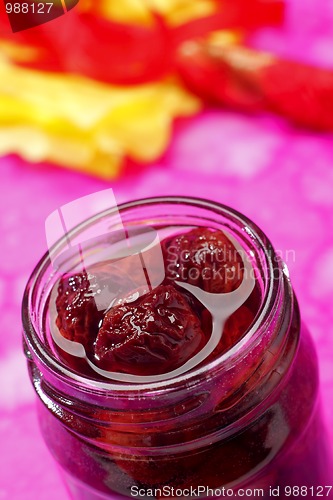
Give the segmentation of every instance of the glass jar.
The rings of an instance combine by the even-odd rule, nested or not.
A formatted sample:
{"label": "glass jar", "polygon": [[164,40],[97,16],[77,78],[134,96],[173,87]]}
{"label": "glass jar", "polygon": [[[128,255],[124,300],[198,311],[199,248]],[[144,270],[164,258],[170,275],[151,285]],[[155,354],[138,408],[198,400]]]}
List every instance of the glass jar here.
{"label": "glass jar", "polygon": [[[98,499],[113,498],[119,494],[134,497],[231,496],[231,490],[268,498],[272,496],[330,496],[331,466],[320,410],[317,357],[307,329],[301,324],[298,305],[289,280],[287,268],[277,255],[267,238],[256,225],[234,210],[216,203],[198,199],[166,197],[136,201],[108,210],[81,224],[70,233],[71,237],[83,236],[99,223],[106,222],[110,231],[117,230],[120,216],[124,227],[143,224],[157,229],[172,227],[207,227],[226,231],[241,244],[246,253],[251,256],[262,292],[261,304],[255,320],[242,339],[232,348],[210,363],[168,380],[142,384],[128,384],[97,378],[69,367],[52,349],[48,324],[50,293],[59,275],[75,266],[72,258],[61,258],[61,253],[68,240],[68,235],[53,247],[51,256],[47,253],[38,264],[27,284],[23,304],[24,346],[30,377],[38,397],[38,411],[42,432],[48,447],[61,469],[71,494],[78,499]],[[110,243],[106,234],[94,240],[87,252],[98,261],[99,249]],[[51,264],[58,258],[57,267]]]}

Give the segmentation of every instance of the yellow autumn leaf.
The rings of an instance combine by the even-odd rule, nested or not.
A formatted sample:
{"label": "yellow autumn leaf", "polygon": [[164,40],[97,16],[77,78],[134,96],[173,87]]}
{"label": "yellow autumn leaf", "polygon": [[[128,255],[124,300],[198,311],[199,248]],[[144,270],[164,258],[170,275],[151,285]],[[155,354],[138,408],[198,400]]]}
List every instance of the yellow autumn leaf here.
{"label": "yellow autumn leaf", "polygon": [[104,84],[84,77],[66,74],[47,73],[21,68],[2,62],[0,66],[0,154],[17,153],[30,161],[40,162],[45,160],[55,162],[65,166],[80,169],[107,178],[116,176],[126,155],[140,162],[149,162],[158,158],[165,150],[169,142],[174,118],[178,116],[186,116],[196,113],[200,107],[200,101],[187,92],[174,80],[130,87],[120,87]]}
{"label": "yellow autumn leaf", "polygon": [[[119,2],[111,0],[100,0],[99,3],[101,14],[116,21],[123,22],[145,24],[149,24],[152,20],[151,12],[155,12],[163,16],[170,25],[174,26],[179,25],[188,21],[209,15],[216,11],[216,1],[212,0],[123,0]],[[80,8],[87,10],[91,5],[90,0],[81,0]]]}

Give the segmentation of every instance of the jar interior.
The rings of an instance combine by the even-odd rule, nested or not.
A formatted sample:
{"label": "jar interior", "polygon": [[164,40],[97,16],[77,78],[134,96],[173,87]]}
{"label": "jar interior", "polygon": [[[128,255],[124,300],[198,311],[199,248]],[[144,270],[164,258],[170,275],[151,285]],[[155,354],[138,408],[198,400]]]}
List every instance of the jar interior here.
{"label": "jar interior", "polygon": [[[38,312],[34,318],[36,325],[35,330],[46,353],[58,364],[91,380],[110,382],[104,375],[93,370],[87,360],[79,356],[75,357],[57,344],[54,337],[54,323],[57,312],[55,306],[57,287],[62,276],[81,272],[107,261],[114,260],[114,255],[122,251],[128,240],[128,235],[132,234],[133,248],[146,247],[152,244],[156,235],[159,243],[178,235],[186,233],[198,228],[203,228],[212,231],[223,231],[226,236],[236,242],[243,251],[245,256],[251,263],[255,280],[255,287],[245,305],[250,306],[254,316],[236,343],[245,337],[263,314],[269,290],[269,272],[268,257],[262,241],[249,221],[231,211],[221,210],[219,206],[201,203],[194,203],[190,200],[178,202],[165,200],[159,204],[152,200],[145,203],[133,203],[120,207],[119,213],[111,210],[96,216],[75,229],[51,249],[44,265],[45,272],[36,279],[42,281],[42,286],[33,288]],[[208,330],[212,327],[212,318],[207,318],[205,327],[209,336]],[[238,346],[232,344],[231,348],[235,350]],[[151,287],[148,291],[154,290],[154,286],[150,283]],[[198,366],[208,365],[206,361]],[[79,355],[81,350],[74,350]],[[209,357],[208,364],[213,360]]]}

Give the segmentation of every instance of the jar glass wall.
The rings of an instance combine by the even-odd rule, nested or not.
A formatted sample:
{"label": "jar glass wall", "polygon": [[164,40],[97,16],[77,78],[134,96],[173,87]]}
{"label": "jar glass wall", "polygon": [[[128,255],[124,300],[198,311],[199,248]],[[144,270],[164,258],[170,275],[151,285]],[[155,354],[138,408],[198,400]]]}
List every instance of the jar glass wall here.
{"label": "jar glass wall", "polygon": [[[288,498],[289,487],[305,487],[309,497],[315,496],[317,489],[332,484],[331,467],[320,411],[317,358],[308,331],[301,323],[297,302],[292,289],[286,268],[261,230],[244,216],[224,206],[203,200],[184,198],[155,198],[128,203],[118,207],[124,229],[135,226],[153,228],[160,234],[185,228],[202,227],[225,231],[239,243],[251,260],[257,283],[257,313],[250,327],[237,343],[217,358],[186,373],[167,380],[137,384],[128,384],[99,377],[82,365],[82,358],[71,364],[53,347],[50,326],[50,296],[60,275],[78,266],[77,253],[64,252],[69,236],[58,242],[36,267],[27,285],[23,305],[24,345],[30,376],[38,396],[38,410],[42,432],[50,450],[63,472],[70,490],[75,498],[86,499],[111,498],[117,494],[133,496],[172,496],[222,496],[222,489],[260,489],[268,499],[271,489],[280,488],[280,498]],[[85,222],[73,230],[70,237],[86,240],[82,250],[90,261],[97,264],[119,229],[118,211],[111,209]],[[108,232],[93,240],[86,235],[101,222],[109,228]],[[178,494],[170,494],[171,488],[178,489]]]}

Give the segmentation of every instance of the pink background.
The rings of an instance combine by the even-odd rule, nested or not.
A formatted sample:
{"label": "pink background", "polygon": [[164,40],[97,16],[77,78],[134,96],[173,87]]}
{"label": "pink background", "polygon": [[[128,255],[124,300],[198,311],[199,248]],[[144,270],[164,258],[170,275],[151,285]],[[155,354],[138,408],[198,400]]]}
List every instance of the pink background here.
{"label": "pink background", "polygon": [[[300,304],[303,318],[310,328],[318,349],[325,415],[330,428],[333,429],[333,308],[333,135],[320,135],[295,129],[272,116],[250,117],[218,110],[207,110],[198,117],[178,125],[171,147],[163,159],[154,165],[110,183],[45,165],[32,166],[15,157],[1,158],[0,213],[1,248],[0,269],[0,444],[0,499],[51,500],[68,497],[39,433],[34,404],[34,394],[29,382],[21,347],[20,304],[25,283],[36,262],[45,250],[44,220],[53,210],[74,199],[108,187],[113,187],[118,202],[148,196],[177,194],[210,198],[234,207],[254,220],[266,233],[280,252],[294,250],[296,258],[288,261],[292,279]],[[288,11],[288,22],[284,33],[267,29],[256,35],[253,44],[305,60],[333,66],[333,9],[331,0],[293,0]],[[333,430],[329,438],[333,444]]]}

